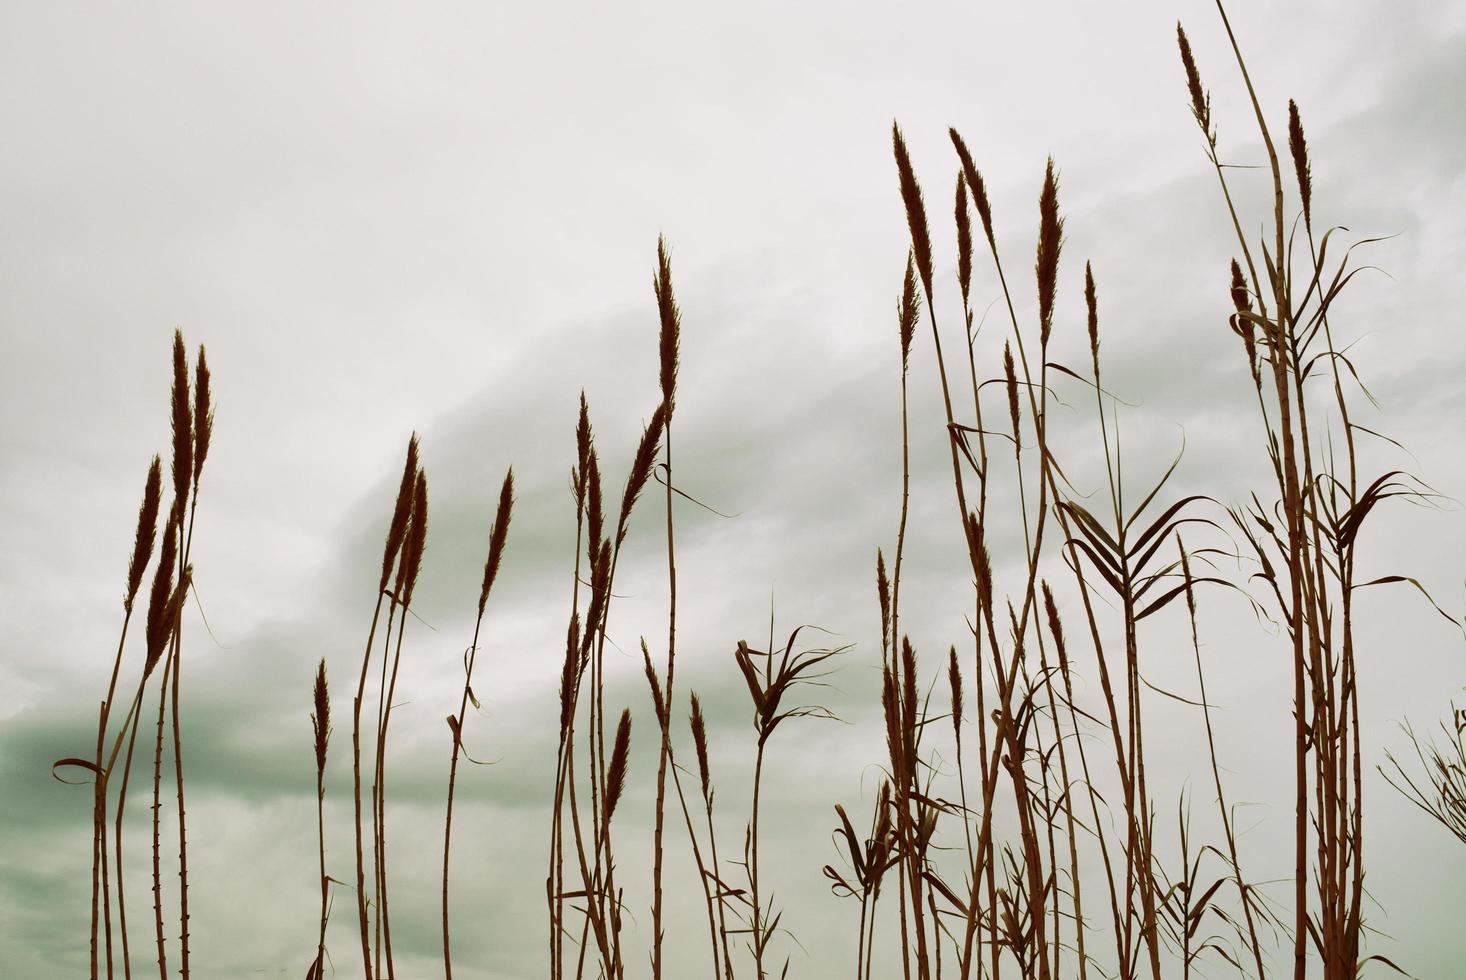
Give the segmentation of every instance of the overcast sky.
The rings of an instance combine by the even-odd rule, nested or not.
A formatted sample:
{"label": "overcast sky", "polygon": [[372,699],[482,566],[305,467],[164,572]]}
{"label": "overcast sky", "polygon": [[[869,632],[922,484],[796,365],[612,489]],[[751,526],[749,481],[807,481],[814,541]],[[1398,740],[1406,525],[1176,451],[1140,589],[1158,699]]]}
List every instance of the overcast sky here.
{"label": "overcast sky", "polygon": [[[755,738],[730,651],[744,638],[812,622],[851,646],[825,694],[842,720],[782,728],[771,747],[765,847],[795,977],[848,976],[856,910],[827,890],[835,801],[865,811],[884,752],[876,711],[879,653],[872,558],[894,542],[899,496],[899,368],[893,315],[907,241],[888,140],[893,117],[905,129],[933,216],[945,310],[953,312],[949,125],[962,130],[987,178],[1010,269],[1028,268],[1045,156],[1058,162],[1067,238],[1055,335],[1060,354],[1082,352],[1081,262],[1092,259],[1102,296],[1104,349],[1137,482],[1186,447],[1176,486],[1235,504],[1268,478],[1241,354],[1225,323],[1230,227],[1188,109],[1173,36],[1179,11],[1213,94],[1224,156],[1241,165],[1264,162],[1213,6],[1190,0],[1116,4],[495,4],[7,5],[0,15],[0,510],[11,516],[0,533],[0,975],[77,976],[86,969],[89,795],[50,778],[50,761],[85,752],[120,626],[120,590],[147,460],[167,446],[168,349],[175,326],[209,350],[218,415],[193,545],[199,607],[187,611],[185,706],[195,976],[300,975],[313,953],[317,894],[309,696],[314,663],[326,657],[338,697],[328,791],[328,872],[350,878],[349,693],[372,604],[378,551],[408,433],[420,432],[434,507],[416,633],[409,633],[391,758],[398,966],[428,976],[438,963],[436,870],[454,695],[499,478],[512,462],[520,491],[501,583],[487,622],[468,750],[493,764],[462,773],[455,839],[458,975],[503,979],[542,976],[544,827],[553,773],[553,706],[568,606],[575,516],[567,489],[578,391],[585,388],[613,486],[656,399],[656,311],[649,287],[659,232],[670,240],[685,329],[676,436],[678,484],[729,517],[679,510],[680,691],[700,690],[711,708],[727,854],[738,850]],[[1382,272],[1360,278],[1335,322],[1381,407],[1363,420],[1409,448],[1373,450],[1372,464],[1408,467],[1446,497],[1439,507],[1384,510],[1360,556],[1368,575],[1415,574],[1456,615],[1466,608],[1466,342],[1459,285],[1466,262],[1466,7],[1456,4],[1336,3],[1234,4],[1233,18],[1273,124],[1297,98],[1314,154],[1315,223],[1348,225],[1350,238],[1394,236],[1360,254]],[[1463,638],[1411,593],[1373,590],[1358,606],[1369,806],[1370,946],[1420,977],[1449,977],[1465,957],[1466,851],[1385,786],[1372,767],[1405,748],[1400,721],[1431,729],[1466,685]],[[1243,848],[1259,880],[1291,872],[1286,645],[1235,598],[1212,594],[1201,612],[1232,792],[1249,803]],[[962,634],[966,595],[929,340],[913,356],[914,481],[907,624],[928,665]],[[635,640],[664,631],[665,569],[653,511],[635,522],[612,623],[613,698],[639,719],[621,845],[636,944],[649,933],[645,868],[655,740]],[[1157,699],[1154,792],[1168,821],[1205,744],[1195,712]],[[1148,634],[1146,669],[1159,685],[1190,683],[1181,620]],[[1080,408],[1055,409],[1057,440],[1094,488],[1093,422]],[[329,940],[337,970],[353,972],[351,893],[339,892]],[[696,906],[673,913],[673,955],[701,965]],[[685,839],[673,834],[668,874],[692,882]],[[1261,225],[1255,172],[1235,171],[1244,206]],[[1002,334],[995,318],[980,354],[995,373]],[[1001,295],[979,264],[977,309]]]}

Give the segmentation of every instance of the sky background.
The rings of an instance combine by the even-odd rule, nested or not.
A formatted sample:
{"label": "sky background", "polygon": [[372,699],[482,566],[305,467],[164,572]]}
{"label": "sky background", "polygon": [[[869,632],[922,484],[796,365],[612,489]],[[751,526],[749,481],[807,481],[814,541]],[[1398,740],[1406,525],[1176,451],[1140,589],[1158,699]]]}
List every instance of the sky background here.
{"label": "sky background", "polygon": [[[428,976],[438,961],[437,876],[449,733],[495,495],[505,467],[514,465],[519,498],[474,684],[484,705],[465,728],[469,752],[494,764],[461,773],[454,887],[458,975],[508,979],[543,975],[545,821],[553,772],[555,699],[573,560],[574,508],[567,489],[578,391],[587,391],[609,484],[619,486],[641,426],[656,404],[656,311],[649,286],[659,232],[670,240],[684,324],[676,435],[678,485],[731,518],[684,506],[678,517],[680,692],[697,688],[710,707],[725,854],[739,846],[755,739],[731,653],[737,641],[812,622],[851,647],[822,695],[841,720],[783,727],[770,747],[764,861],[793,938],[777,940],[796,977],[847,976],[856,907],[831,895],[819,868],[835,860],[833,803],[867,811],[881,764],[874,550],[893,547],[899,503],[899,363],[894,312],[907,241],[888,140],[893,117],[906,132],[936,230],[940,313],[955,323],[949,125],[962,131],[987,179],[1014,287],[1031,319],[1029,265],[1045,156],[1057,160],[1067,235],[1054,340],[1059,360],[1083,355],[1082,261],[1092,259],[1101,295],[1103,350],[1137,487],[1185,448],[1174,489],[1237,504],[1268,478],[1241,350],[1225,324],[1231,231],[1188,107],[1173,35],[1178,14],[1188,25],[1229,161],[1264,162],[1214,7],[1179,4],[498,4],[8,5],[0,15],[0,209],[0,511],[0,618],[0,975],[43,978],[84,974],[88,915],[89,794],[51,779],[51,760],[85,752],[115,647],[123,578],[147,459],[167,446],[168,351],[174,326],[208,348],[218,415],[193,545],[198,604],[186,613],[185,713],[195,975],[204,978],[300,975],[313,954],[317,894],[309,680],[321,656],[331,670],[338,720],[327,786],[328,872],[350,878],[350,698],[404,442],[417,430],[433,492],[426,565],[404,663],[389,762],[398,966]],[[1459,288],[1466,257],[1466,6],[1235,3],[1232,17],[1273,125],[1297,98],[1312,147],[1315,222],[1386,240],[1359,254],[1381,271],[1360,277],[1334,323],[1380,404],[1360,419],[1409,447],[1371,449],[1371,465],[1409,468],[1443,495],[1438,507],[1386,508],[1360,553],[1364,575],[1415,574],[1449,612],[1466,609],[1466,342]],[[1412,592],[1377,589],[1359,602],[1369,832],[1370,946],[1420,977],[1451,977],[1465,954],[1466,851],[1385,785],[1373,767],[1408,747],[1399,723],[1432,729],[1466,685],[1466,644]],[[1207,595],[1201,622],[1230,795],[1245,802],[1244,863],[1259,881],[1289,874],[1291,693],[1286,644],[1233,595]],[[929,335],[922,326],[912,363],[913,495],[904,619],[929,668],[961,636],[968,589],[952,503]],[[665,568],[656,507],[643,505],[618,580],[610,693],[638,718],[619,861],[639,873],[649,852],[654,726],[635,647],[665,630]],[[1184,790],[1209,828],[1201,722],[1193,710],[1156,698],[1153,790],[1166,823]],[[1194,684],[1182,619],[1159,616],[1143,638],[1146,674],[1160,687]],[[1077,482],[1101,486],[1093,421],[1072,396],[1052,416],[1060,455]],[[669,923],[676,962],[702,965],[697,905],[679,903]],[[337,970],[352,973],[353,896],[340,890],[328,940]],[[686,898],[695,880],[684,837],[672,832],[668,873]],[[1249,222],[1262,226],[1262,176],[1234,171]],[[637,949],[649,933],[645,880],[627,882]],[[979,347],[980,369],[996,374],[1003,330],[995,317]],[[981,261],[973,288],[979,312],[1001,295]]]}

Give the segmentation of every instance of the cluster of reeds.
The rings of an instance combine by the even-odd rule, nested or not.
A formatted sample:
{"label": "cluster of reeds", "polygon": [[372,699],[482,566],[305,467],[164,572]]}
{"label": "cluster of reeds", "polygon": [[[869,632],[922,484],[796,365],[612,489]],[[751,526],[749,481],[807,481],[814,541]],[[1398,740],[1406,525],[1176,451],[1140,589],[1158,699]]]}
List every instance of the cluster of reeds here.
{"label": "cluster of reeds", "polygon": [[[1084,273],[1085,331],[1070,347],[1088,348],[1083,368],[1060,362],[1055,312],[1063,238],[1055,167],[1050,160],[1041,186],[1034,266],[1036,309],[1026,326],[1004,270],[983,177],[960,134],[950,133],[958,164],[954,210],[960,333],[966,344],[965,370],[943,348],[945,315],[936,299],[932,237],[922,192],[899,127],[892,139],[911,246],[898,308],[902,401],[902,491],[893,565],[877,554],[890,786],[869,838],[859,842],[843,809],[836,832],[849,848],[855,880],[827,867],[838,893],[861,897],[860,971],[873,976],[869,918],[887,862],[898,871],[902,976],[940,977],[944,945],[956,974],[1047,978],[1093,971],[1123,977],[1185,975],[1206,958],[1261,977],[1268,973],[1264,937],[1286,932],[1299,978],[1317,961],[1325,978],[1355,976],[1364,958],[1362,781],[1353,620],[1355,590],[1404,578],[1355,579],[1355,549],[1366,517],[1383,499],[1420,492],[1403,472],[1364,475],[1349,404],[1358,376],[1330,329],[1330,312],[1357,269],[1328,250],[1334,231],[1314,234],[1311,168],[1296,105],[1289,103],[1289,143],[1303,235],[1288,221],[1280,160],[1226,15],[1219,7],[1269,160],[1275,201],[1267,239],[1251,242],[1235,209],[1230,214],[1244,262],[1231,265],[1232,329],[1242,338],[1276,486],[1227,513],[1206,495],[1164,496],[1176,462],[1136,494],[1128,488],[1119,453],[1119,414],[1103,384],[1097,289],[1088,263]],[[1245,878],[1221,773],[1197,632],[1196,585],[1206,583],[1242,590],[1261,582],[1260,613],[1272,606],[1286,625],[1295,665],[1296,841],[1291,927]],[[970,616],[978,789],[968,795],[962,659],[952,646],[946,665],[958,804],[937,785],[947,747],[930,745],[932,715],[912,640],[899,626],[909,487],[909,428],[905,381],[916,325],[923,312],[931,327],[956,501],[974,588]],[[1218,842],[1195,847],[1187,809],[1178,801],[1178,855],[1162,855],[1155,817],[1163,791],[1148,782],[1144,707],[1151,694],[1141,666],[1142,623],[1183,595],[1191,620],[1198,698],[1208,751],[1219,831]],[[1097,495],[1054,457],[1048,424],[1051,389],[1062,382],[1091,391],[1105,467]],[[998,374],[984,378],[977,365],[973,297],[974,241],[984,242],[1008,318]],[[1070,647],[1046,568],[1057,559],[1083,617],[1103,698],[1098,711],[1075,705]],[[1226,552],[1221,546],[1188,553],[1179,533],[1186,524],[1230,542],[1225,523],[1246,543],[1237,559],[1257,570],[1242,583],[1192,571],[1196,558]],[[1206,94],[1185,34],[1177,28],[1188,94],[1229,209],[1233,201]],[[1020,529],[1023,554],[1005,583],[989,554],[990,528]],[[1449,762],[1437,762],[1428,810],[1448,813],[1458,785]],[[959,881],[932,854],[945,848],[967,854]],[[1112,756],[1117,796],[1099,790],[1104,754]],[[940,825],[961,824],[960,844],[938,845]],[[998,812],[1017,830],[1011,843],[995,839]],[[1080,850],[1095,851],[1101,871],[1081,872]],[[1226,924],[1224,936],[1205,931],[1213,920]]]}
{"label": "cluster of reeds", "polygon": [[[402,659],[403,640],[422,564],[428,528],[428,482],[419,460],[419,444],[415,434],[409,441],[403,471],[385,541],[375,606],[353,701],[353,795],[357,918],[365,975],[392,978],[397,974],[392,942],[387,835],[386,761],[393,702]],[[463,656],[464,679],[459,709],[446,717],[452,738],[444,831],[443,866],[441,890],[444,974],[451,977],[452,965],[449,894],[453,811],[459,759],[467,756],[462,743],[468,703],[481,706],[472,686],[484,614],[504,556],[513,502],[512,469],[503,481],[489,535],[489,545],[478,597],[472,641]],[[363,738],[362,716],[383,603],[388,611],[376,692],[377,722],[371,743],[373,768],[369,792],[363,790],[362,762],[367,746]],[[328,885],[325,873],[323,832],[322,839],[322,939],[314,970],[322,969]],[[362,816],[363,801],[370,802],[371,858],[367,857],[363,841],[369,824]],[[324,766],[324,744],[319,723],[316,728],[318,766]],[[317,682],[317,718],[321,713],[324,666]],[[370,866],[373,881],[369,899],[366,878]]]}
{"label": "cluster of reeds", "polygon": [[[155,455],[149,467],[123,597],[123,622],[105,696],[100,705],[94,756],[58,759],[52,771],[77,768],[90,773],[94,791],[91,893],[90,976],[131,976],[131,948],[126,916],[123,829],[132,765],[150,680],[161,663],[162,671],[156,694],[157,718],[153,758],[151,839],[155,939],[160,977],[167,974],[166,908],[163,893],[162,821],[165,742],[171,742],[173,782],[177,804],[179,888],[177,902],[180,975],[190,976],[187,843],[180,707],[183,608],[194,577],[190,557],[201,476],[210,446],[214,419],[209,369],[204,349],[200,346],[192,383],[182,332],[176,331],[173,343],[171,401],[172,443],[172,500],[164,513],[161,459]],[[136,600],[154,552],[160,514],[164,527],[148,600],[141,666],[134,694],[114,731],[118,685]],[[115,795],[111,783],[125,741],[126,747]],[[108,816],[112,816],[110,846]]]}
{"label": "cluster of reeds", "polygon": [[[1222,191],[1241,257],[1230,265],[1228,323],[1240,339],[1274,484],[1232,509],[1205,495],[1168,492],[1179,458],[1135,488],[1121,463],[1119,403],[1103,384],[1098,285],[1088,262],[1082,280],[1083,322],[1060,311],[1064,229],[1057,168],[1050,159],[1040,184],[1032,293],[1009,285],[983,173],[955,128],[955,296],[940,288],[926,202],[901,129],[892,127],[893,149],[910,242],[896,310],[901,400],[901,477],[892,560],[876,551],[885,760],[867,830],[836,805],[839,863],[822,868],[836,895],[857,900],[856,980],[890,974],[876,960],[899,961],[902,979],[1175,977],[1224,967],[1263,980],[1280,942],[1291,952],[1293,976],[1357,977],[1365,957],[1363,773],[1353,610],[1356,590],[1406,577],[1356,578],[1355,554],[1367,517],[1386,499],[1423,493],[1403,472],[1368,473],[1355,438],[1376,434],[1351,420],[1357,373],[1330,328],[1336,300],[1358,271],[1331,229],[1314,234],[1312,168],[1296,104],[1287,105],[1294,195],[1226,14],[1218,5],[1268,160],[1274,203],[1265,237],[1252,241],[1234,201],[1209,99],[1184,30],[1177,33],[1190,108]],[[759,858],[766,750],[784,720],[831,716],[797,691],[818,684],[842,648],[802,647],[803,626],[777,644],[772,615],[764,650],[737,640],[727,676],[748,689],[755,738],[741,861],[720,856],[707,718],[695,691],[686,700],[697,787],[684,788],[676,681],[678,590],[675,512],[672,442],[682,330],[667,244],[659,240],[653,284],[659,334],[659,396],[632,454],[621,496],[608,499],[587,400],[581,393],[570,484],[577,532],[562,671],[545,885],[550,980],[637,975],[613,824],[628,784],[632,707],[607,702],[610,613],[633,510],[654,478],[663,485],[668,607],[666,646],[639,641],[659,747],[652,816],[649,976],[688,975],[666,962],[667,809],[681,815],[706,915],[712,980],[787,974],[775,941],[784,926]],[[127,783],[148,680],[161,662],[153,777],[153,887],[159,976],[167,976],[159,825],[165,733],[171,727],[179,832],[181,973],[189,975],[187,864],[179,707],[182,605],[190,587],[193,519],[212,426],[208,365],[200,348],[192,395],[181,334],[174,344],[173,493],[151,591],[141,679],[106,754],[128,623],[152,554],[163,489],[160,460],[150,468],[126,587],[122,636],[100,717],[94,758],[58,761],[94,774],[92,976],[113,975],[113,886],[124,976],[130,976],[120,843]],[[1198,586],[1227,587],[1284,624],[1293,663],[1294,849],[1291,903],[1267,897],[1245,874],[1203,665]],[[387,765],[392,709],[428,533],[428,484],[412,436],[388,526],[376,598],[352,706],[354,883],[364,977],[395,978],[389,893]],[[967,635],[924,664],[903,613],[912,478],[908,373],[923,319],[930,328],[957,519],[971,581]],[[499,491],[451,735],[440,888],[444,976],[453,975],[450,899],[454,806],[465,729],[487,604],[503,563],[515,491],[512,469]],[[1193,704],[1205,743],[1213,820],[1198,835],[1188,790],[1148,779],[1146,711],[1157,695]],[[1459,716],[1445,748],[1417,744],[1423,780],[1394,763],[1397,786],[1466,843],[1466,716]],[[1190,697],[1154,689],[1141,666],[1154,614],[1185,608],[1197,689]],[[308,977],[324,975],[330,898],[324,804],[331,704],[324,658],[315,673],[313,718],[321,925]],[[1089,475],[1061,465],[1049,420],[1060,387],[1090,404],[1104,467]],[[990,344],[975,313],[981,288],[999,294],[1006,317]],[[109,776],[127,741],[109,854]],[[1078,698],[1090,663],[1100,692],[1091,704]],[[1221,574],[1223,556],[1246,569],[1241,582]],[[1175,799],[1175,837],[1156,823]],[[900,936],[895,951],[877,950],[877,934]],[[1181,530],[1210,544],[1189,550]]]}

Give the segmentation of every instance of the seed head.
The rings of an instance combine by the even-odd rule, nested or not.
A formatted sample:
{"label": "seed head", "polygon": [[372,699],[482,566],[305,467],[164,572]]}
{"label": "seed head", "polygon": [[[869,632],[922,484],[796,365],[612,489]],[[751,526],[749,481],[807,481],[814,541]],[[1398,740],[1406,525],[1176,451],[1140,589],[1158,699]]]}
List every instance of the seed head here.
{"label": "seed head", "polygon": [[140,507],[134,545],[128,571],[127,588],[124,604],[125,611],[130,613],[154,547],[161,496],[161,459],[155,454],[151,463],[145,485],[143,500]]}
{"label": "seed head", "polygon": [[930,237],[921,191],[914,174],[905,142],[898,125],[893,122],[892,132],[893,148],[897,165],[901,194],[906,213],[911,240],[912,250],[925,292],[929,300],[932,294],[932,261]]}

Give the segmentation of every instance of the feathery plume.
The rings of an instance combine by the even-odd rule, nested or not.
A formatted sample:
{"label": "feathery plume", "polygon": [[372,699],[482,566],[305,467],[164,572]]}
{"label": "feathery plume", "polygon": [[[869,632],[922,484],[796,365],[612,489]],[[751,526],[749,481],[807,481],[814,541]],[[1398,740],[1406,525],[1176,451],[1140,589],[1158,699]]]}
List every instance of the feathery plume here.
{"label": "feathery plume", "polygon": [[1043,580],[1042,584],[1045,612],[1049,628],[1054,641],[1061,669],[1066,675],[1068,670],[1068,662],[1065,636],[1052,591],[1047,581]]}
{"label": "feathery plume", "polygon": [[1289,145],[1294,165],[1306,225],[1311,229],[1311,167],[1305,138],[1296,102],[1289,99]]}
{"label": "feathery plume", "polygon": [[638,446],[624,491],[617,528],[617,543],[624,539],[631,510],[650,476],[666,421],[666,402],[657,406]]}
{"label": "feathery plume", "polygon": [[1011,422],[1015,443],[1019,441],[1019,427],[1020,411],[1014,361],[1009,343],[1005,342],[1003,362],[1005,383]]}
{"label": "feathery plume", "polygon": [[576,431],[577,461],[574,473],[574,483],[577,508],[583,507],[586,488],[588,457],[591,449],[592,435],[588,412],[588,405],[583,388],[580,394],[580,408]]}
{"label": "feathery plume", "polygon": [[131,612],[154,547],[161,496],[161,459],[155,454],[151,463],[145,485],[143,500],[140,506],[134,546],[129,566],[124,608],[127,613]]}
{"label": "feathery plume", "polygon": [[214,421],[214,412],[211,401],[211,377],[207,362],[205,348],[200,344],[196,366],[195,406],[193,415],[194,433],[193,464],[193,485],[197,488],[210,446]]}
{"label": "feathery plume", "polygon": [[1231,280],[1230,293],[1236,313],[1231,319],[1234,331],[1243,339],[1250,367],[1255,383],[1260,382],[1260,371],[1256,346],[1255,325],[1249,317],[1243,315],[1251,312],[1252,306],[1248,287],[1240,266],[1234,257],[1231,261]]}
{"label": "feathery plume", "polygon": [[697,758],[701,788],[705,800],[710,797],[710,773],[708,757],[708,743],[705,719],[697,693],[693,691],[691,698],[690,724]]}
{"label": "feathery plume", "polygon": [[900,698],[897,692],[897,683],[890,664],[883,667],[882,688],[882,707],[886,730],[888,752],[892,766],[892,776],[899,784],[904,785],[905,755],[904,750],[905,740],[902,733]]}
{"label": "feathery plume", "polygon": [[497,511],[491,528],[488,554],[484,568],[483,578],[478,605],[478,616],[482,618],[489,595],[499,570],[503,555],[510,521],[513,502],[513,472],[512,467],[508,470],[502,486]]}
{"label": "feathery plume", "polygon": [[1177,38],[1191,102],[1191,109],[1196,120],[1210,142],[1215,143],[1215,138],[1211,131],[1210,100],[1202,85],[1189,41],[1182,25],[1177,22]]}
{"label": "feathery plume", "polygon": [[623,709],[617,729],[608,773],[604,801],[604,822],[609,824],[624,790],[628,765],[629,742],[631,731],[631,715],[629,709]]}
{"label": "feathery plume", "polygon": [[654,276],[653,284],[658,306],[660,322],[660,385],[669,416],[673,409],[677,374],[679,365],[680,327],[680,312],[673,291],[669,250],[664,237],[658,236],[658,269]]}
{"label": "feathery plume", "polygon": [[960,160],[965,179],[991,249],[996,250],[990,205],[983,177],[976,167],[967,146],[958,132],[953,128],[948,132]]}
{"label": "feathery plume", "polygon": [[913,757],[915,748],[915,734],[917,722],[917,664],[916,653],[908,637],[903,635],[901,642],[901,682],[902,718],[907,740],[907,758]]}
{"label": "feathery plume", "polygon": [[1087,326],[1092,358],[1097,370],[1099,345],[1097,311],[1097,297],[1095,284],[1090,263],[1086,261],[1085,272],[1085,296],[1087,312]]}
{"label": "feathery plume", "polygon": [[878,593],[882,624],[882,639],[883,649],[890,632],[890,612],[891,594],[890,585],[882,551],[878,549],[876,569]]}
{"label": "feathery plume", "polygon": [[958,278],[964,305],[968,304],[970,292],[973,247],[972,243],[970,217],[967,205],[966,184],[965,174],[959,170],[956,183],[954,214],[957,232],[958,252]]}
{"label": "feathery plume", "polygon": [[1250,312],[1252,308],[1249,289],[1239,263],[1235,258],[1231,260],[1231,297],[1237,313]]}
{"label": "feathery plume", "polygon": [[668,721],[668,714],[660,683],[653,664],[645,638],[641,639],[641,648],[644,658],[644,669],[651,691],[656,718],[660,728],[665,729]]}
{"label": "feathery plume", "polygon": [[908,251],[908,260],[903,281],[902,295],[898,309],[899,330],[903,371],[907,366],[915,328],[920,316],[920,307],[916,289],[916,279],[913,262],[912,253]]}
{"label": "feathery plume", "polygon": [[172,421],[173,454],[172,469],[174,488],[174,510],[173,519],[181,521],[184,515],[193,471],[193,445],[194,436],[189,394],[188,365],[181,330],[175,330],[173,350]]}
{"label": "feathery plume", "polygon": [[161,549],[150,593],[146,627],[146,654],[144,676],[149,676],[161,657],[171,635],[175,617],[170,614],[171,600],[174,592],[173,583],[174,567],[176,563],[178,526],[177,522],[170,520],[165,526]]}
{"label": "feathery plume", "polygon": [[1041,345],[1046,347],[1049,341],[1056,290],[1058,265],[1062,244],[1063,219],[1058,213],[1057,180],[1051,156],[1047,162],[1043,188],[1040,199],[1040,232],[1037,246],[1036,265],[1041,331]]}
{"label": "feathery plume", "polygon": [[570,713],[578,667],[579,627],[579,612],[573,614],[567,630],[566,652],[563,664],[560,688],[560,735],[563,740],[569,731]]}
{"label": "feathery plume", "polygon": [[399,596],[404,607],[409,607],[421,569],[428,526],[428,486],[425,472],[419,469],[413,496],[413,509],[406,541],[403,552],[402,563],[405,573]]}
{"label": "feathery plume", "polygon": [[952,720],[955,736],[960,739],[960,731],[963,714],[963,684],[955,646],[951,646],[949,650],[949,660],[948,675],[950,691]]}
{"label": "feathery plume", "polygon": [[588,449],[586,472],[588,533],[587,540],[587,554],[594,566],[595,553],[604,535],[604,509],[602,484],[596,449],[593,444]]}
{"label": "feathery plume", "polygon": [[385,590],[392,568],[403,543],[411,513],[413,493],[418,470],[419,446],[417,434],[413,433],[409,440],[403,472],[385,544],[379,587],[379,592]]}
{"label": "feathery plume", "polygon": [[325,659],[323,657],[319,664],[314,686],[314,710],[311,716],[314,736],[314,744],[318,775],[324,774],[330,730],[330,703],[328,690]]}
{"label": "feathery plume", "polygon": [[912,249],[926,295],[930,301],[932,293],[932,261],[930,237],[921,191],[914,174],[905,142],[898,125],[893,122],[892,132],[893,146],[897,166],[901,192],[912,242]]}

